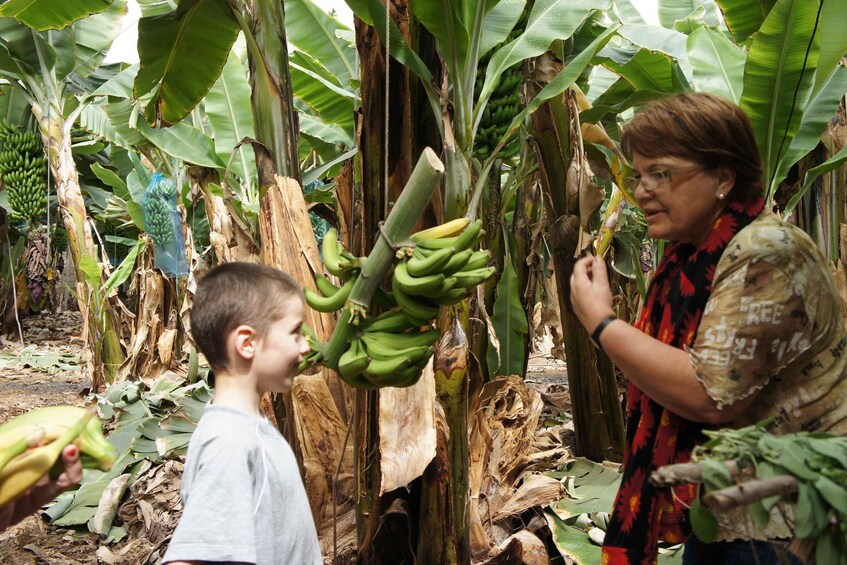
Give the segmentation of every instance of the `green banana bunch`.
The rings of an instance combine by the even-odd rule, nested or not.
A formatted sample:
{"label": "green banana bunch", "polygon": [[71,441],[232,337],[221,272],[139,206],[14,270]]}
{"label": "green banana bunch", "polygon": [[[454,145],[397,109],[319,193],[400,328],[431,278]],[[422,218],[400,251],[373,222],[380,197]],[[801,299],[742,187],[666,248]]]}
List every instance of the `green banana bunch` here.
{"label": "green banana bunch", "polygon": [[21,131],[4,120],[0,120],[0,138],[3,142],[3,149],[0,153],[0,172],[12,212],[12,217],[16,220],[31,221],[45,214],[47,209],[46,184],[47,167],[40,135],[34,131]]}
{"label": "green banana bunch", "polygon": [[[310,307],[320,312],[333,312],[343,307],[346,302],[357,279],[353,278],[349,279],[341,288],[337,288],[330,282],[324,278],[325,283],[318,283],[317,285],[320,292],[316,292],[309,288],[304,289],[305,300]],[[316,275],[316,284],[317,278],[321,275]]]}
{"label": "green banana bunch", "polygon": [[414,244],[413,254],[403,253],[395,265],[392,277],[392,295],[401,310],[409,317],[424,325],[437,316],[439,306],[453,305],[470,296],[473,287],[485,281],[494,274],[495,268],[487,266],[490,258],[488,250],[474,251],[474,247],[484,234],[481,220],[470,223],[465,219],[459,219],[414,234],[409,238]]}
{"label": "green banana bunch", "polygon": [[350,341],[348,349],[339,358],[338,368],[340,377],[352,387],[369,389],[385,387],[402,387],[414,385],[420,377],[422,370],[434,352],[433,346],[440,334],[434,329],[419,330],[415,321],[410,319],[401,311],[392,311],[370,320],[364,325],[361,333]]}
{"label": "green banana bunch", "polygon": [[156,246],[162,246],[172,242],[174,238],[173,216],[176,204],[176,185],[171,181],[158,173],[153,176],[150,184],[145,193],[142,203],[145,229]]}
{"label": "green banana bunch", "polygon": [[32,486],[46,473],[50,472],[60,457],[63,448],[73,441],[81,451],[83,466],[95,466],[104,470],[110,469],[116,458],[114,447],[105,440],[99,420],[91,410],[70,406],[57,406],[37,409],[17,417],[0,427],[0,505],[5,504]]}
{"label": "green banana bunch", "polygon": [[[521,63],[517,63],[503,72],[482,113],[474,141],[474,156],[482,160],[488,157],[506,133],[512,121],[523,109],[521,90],[524,80]],[[505,45],[524,33],[534,2],[528,0],[519,19],[505,40],[483,55],[477,66],[474,94],[476,104],[483,85],[487,68],[492,55]],[[499,158],[506,159],[514,156],[520,148],[520,141],[516,136],[499,153]]]}

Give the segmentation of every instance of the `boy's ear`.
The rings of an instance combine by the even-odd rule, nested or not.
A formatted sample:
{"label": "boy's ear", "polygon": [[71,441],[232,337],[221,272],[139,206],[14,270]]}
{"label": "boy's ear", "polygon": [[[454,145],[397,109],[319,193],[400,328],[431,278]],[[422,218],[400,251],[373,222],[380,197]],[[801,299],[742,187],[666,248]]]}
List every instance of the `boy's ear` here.
{"label": "boy's ear", "polygon": [[246,325],[240,325],[231,334],[231,341],[233,345],[234,353],[239,357],[248,360],[253,358],[256,346],[257,336],[254,328]]}

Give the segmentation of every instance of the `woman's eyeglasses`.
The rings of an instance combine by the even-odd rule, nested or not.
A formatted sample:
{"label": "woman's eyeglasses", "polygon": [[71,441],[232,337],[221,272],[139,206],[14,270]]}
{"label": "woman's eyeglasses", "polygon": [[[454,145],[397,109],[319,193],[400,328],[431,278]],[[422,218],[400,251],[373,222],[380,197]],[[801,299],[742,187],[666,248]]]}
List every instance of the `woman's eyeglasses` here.
{"label": "woman's eyeglasses", "polygon": [[677,180],[683,176],[692,176],[707,168],[700,164],[683,167],[653,171],[643,175],[635,175],[625,178],[623,182],[625,188],[633,194],[640,184],[646,192],[653,192],[663,186],[670,184],[673,180]]}

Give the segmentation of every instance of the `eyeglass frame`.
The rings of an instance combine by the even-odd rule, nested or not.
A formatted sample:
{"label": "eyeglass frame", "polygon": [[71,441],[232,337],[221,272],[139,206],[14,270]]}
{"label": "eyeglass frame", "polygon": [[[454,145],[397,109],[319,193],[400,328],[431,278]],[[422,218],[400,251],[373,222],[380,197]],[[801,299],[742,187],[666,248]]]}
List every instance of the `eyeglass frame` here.
{"label": "eyeglass frame", "polygon": [[[675,180],[680,179],[677,175],[688,170],[692,171],[686,176],[692,176],[711,167],[700,164],[680,167],[671,167],[649,172],[644,175],[634,175],[627,177],[623,180],[624,188],[634,194],[640,184],[647,193],[653,193],[661,187],[671,184]],[[651,179],[646,184],[644,179]]]}

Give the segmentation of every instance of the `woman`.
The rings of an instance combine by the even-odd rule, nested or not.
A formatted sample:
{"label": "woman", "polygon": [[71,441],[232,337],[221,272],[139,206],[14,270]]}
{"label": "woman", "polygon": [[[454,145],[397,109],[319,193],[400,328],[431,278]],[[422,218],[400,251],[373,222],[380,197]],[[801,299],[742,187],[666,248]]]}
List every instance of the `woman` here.
{"label": "woman", "polygon": [[[648,483],[651,471],[661,466],[689,461],[692,449],[704,441],[703,427],[741,427],[773,416],[772,433],[816,430],[847,434],[847,355],[842,306],[825,260],[803,232],[763,210],[760,159],[749,119],[736,105],[706,93],[685,93],[650,103],[626,126],[620,141],[633,166],[633,176],[627,181],[647,221],[649,237],[670,241],[651,283],[636,327],[616,319],[604,261],[591,256],[577,262],[571,281],[571,302],[581,323],[629,380],[626,452],[621,483],[603,551],[605,563],[654,563],[659,540],[675,543],[686,541],[684,563],[777,563],[772,542],[733,541],[705,545],[690,534],[685,511],[696,495],[695,484],[659,490]],[[722,518],[721,540],[772,540],[792,536],[786,524],[774,513],[767,531],[758,531],[745,512],[738,512],[728,521]]]}

